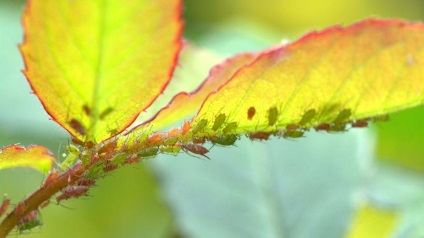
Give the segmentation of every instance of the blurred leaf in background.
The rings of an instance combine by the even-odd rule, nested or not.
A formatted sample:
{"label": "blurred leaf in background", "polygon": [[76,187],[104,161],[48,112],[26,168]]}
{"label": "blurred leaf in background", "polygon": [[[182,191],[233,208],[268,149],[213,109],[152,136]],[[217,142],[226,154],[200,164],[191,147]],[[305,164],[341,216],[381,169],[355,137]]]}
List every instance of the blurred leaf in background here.
{"label": "blurred leaf in background", "polygon": [[[97,184],[100,185],[90,191],[90,197],[64,203],[69,209],[53,204],[42,210],[44,226],[31,232],[30,237],[173,237],[176,229],[184,237],[238,237],[278,237],[281,233],[289,237],[333,237],[348,236],[349,227],[358,219],[370,219],[356,210],[363,202],[396,216],[396,226],[388,228],[394,237],[422,237],[424,233],[424,180],[422,175],[397,167],[383,166],[373,158],[374,135],[354,130],[337,136],[311,132],[304,138],[295,141],[275,140],[262,143],[242,140],[233,148],[212,148],[211,161],[203,161],[186,155],[176,158],[163,157],[150,161],[158,176],[154,178],[145,164],[121,169]],[[310,0],[292,1],[266,0],[262,1],[240,0],[227,1],[221,0],[185,0],[184,4],[186,24],[185,36],[196,44],[214,51],[221,57],[244,51],[259,50],[286,39],[295,39],[308,31],[336,24],[347,24],[371,16],[424,20],[424,2],[419,0],[398,1],[394,0],[385,1],[349,0],[320,2]],[[23,66],[17,45],[23,41],[20,20],[23,1],[0,0],[0,95],[0,142],[2,146],[15,143],[44,145],[55,152],[68,143],[69,135],[51,121],[34,95],[29,94],[30,88],[20,72]],[[422,170],[424,129],[419,127],[423,118],[422,109],[418,108],[394,114],[389,122],[376,124],[377,156],[416,170]],[[8,193],[14,202],[36,190],[43,178],[41,174],[25,169],[0,170],[0,193]],[[193,74],[193,81],[207,75],[207,69],[199,58],[185,68],[201,67],[205,72]],[[157,194],[160,188],[173,210],[173,216]]]}

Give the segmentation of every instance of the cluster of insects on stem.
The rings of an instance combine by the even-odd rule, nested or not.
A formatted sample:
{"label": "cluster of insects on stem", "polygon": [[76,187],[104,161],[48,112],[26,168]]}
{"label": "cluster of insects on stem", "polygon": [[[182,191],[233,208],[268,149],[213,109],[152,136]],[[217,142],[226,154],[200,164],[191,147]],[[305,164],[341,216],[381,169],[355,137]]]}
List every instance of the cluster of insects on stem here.
{"label": "cluster of insects on stem", "polygon": [[[229,121],[229,116],[219,111],[212,121],[204,118],[191,121],[186,121],[179,127],[171,129],[167,132],[161,133],[152,133],[147,126],[141,131],[116,136],[98,144],[90,140],[83,141],[75,137],[66,147],[67,152],[64,161],[55,169],[51,170],[44,182],[43,187],[55,186],[54,182],[65,172],[74,166],[79,165],[83,167],[83,173],[59,191],[55,198],[57,205],[65,200],[87,196],[90,188],[95,185],[95,181],[121,166],[136,163],[156,156],[161,153],[166,154],[177,155],[182,151],[195,157],[202,157],[210,159],[207,155],[210,149],[206,148],[205,144],[209,142],[211,146],[233,146],[240,138],[240,134],[245,134],[251,140],[267,140],[272,136],[287,138],[298,138],[303,137],[305,132],[313,128],[317,131],[336,132],[343,132],[351,128],[358,128],[367,127],[370,120],[377,121],[389,120],[387,116],[381,116],[370,119],[351,120],[352,114],[351,109],[343,109],[337,112],[332,120],[318,124],[319,116],[316,109],[309,109],[305,111],[297,122],[281,125],[278,120],[281,115],[280,110],[274,106],[266,110],[265,126],[263,130],[255,129],[255,132],[247,133],[240,133],[239,123],[235,121]],[[50,205],[50,199],[40,204],[37,208],[32,210],[20,219],[17,227],[19,232],[25,231],[41,225],[39,209]],[[74,131],[78,132],[81,139],[86,136],[87,130],[79,120],[72,118],[68,124]],[[253,105],[247,108],[245,116],[248,121],[258,119],[257,110]],[[5,199],[0,207],[0,217],[8,210],[10,205],[10,200]],[[18,213],[23,211],[25,204],[19,202],[14,211]],[[91,115],[89,108],[85,105],[84,110],[87,115]],[[112,111],[108,109],[106,113],[102,113],[102,118]]]}

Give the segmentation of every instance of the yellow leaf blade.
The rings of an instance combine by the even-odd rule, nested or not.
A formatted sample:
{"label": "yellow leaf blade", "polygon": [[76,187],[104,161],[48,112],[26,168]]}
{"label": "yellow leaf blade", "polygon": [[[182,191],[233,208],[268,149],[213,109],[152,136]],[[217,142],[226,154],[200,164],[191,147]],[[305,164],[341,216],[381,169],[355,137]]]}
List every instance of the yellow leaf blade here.
{"label": "yellow leaf blade", "polygon": [[24,17],[25,39],[21,49],[26,65],[25,75],[48,113],[63,127],[80,140],[93,140],[99,142],[123,130],[134,121],[137,115],[151,104],[167,85],[172,74],[181,45],[180,38],[182,24],[180,18],[181,2],[177,0],[166,1],[162,0],[130,1],[105,0],[85,1],[50,0],[48,1],[30,1]]}
{"label": "yellow leaf blade", "polygon": [[3,148],[0,151],[0,169],[10,168],[17,167],[29,167],[40,171],[45,173],[51,170],[53,162],[55,158],[50,151],[46,148],[42,146],[38,145],[32,145],[25,147],[21,146],[17,144],[14,144]]}
{"label": "yellow leaf blade", "polygon": [[209,75],[203,83],[195,90],[189,93],[185,92],[181,92],[174,96],[169,104],[158,112],[152,119],[143,124],[150,123],[153,130],[159,129],[177,122],[194,114],[200,107],[207,96],[212,92],[216,90],[221,86],[241,67],[250,63],[258,56],[254,54],[247,53],[243,54],[237,55],[219,64],[212,68]]}
{"label": "yellow leaf blade", "polygon": [[[384,20],[368,19],[346,28],[335,27],[319,32],[313,32],[295,42],[262,54],[251,64],[242,68],[222,87],[207,98],[194,120],[194,127],[206,119],[208,123],[204,130],[208,134],[225,134],[223,127],[216,131],[211,129],[219,112],[226,115],[226,124],[235,123],[232,133],[242,133],[260,131],[273,131],[283,129],[292,124],[307,128],[324,123],[341,123],[385,114],[421,104],[424,98],[423,70],[424,66],[424,26],[420,23],[410,23],[398,20]],[[306,121],[304,117],[310,109],[314,111]],[[252,106],[255,110],[254,116],[249,115],[249,110]]]}

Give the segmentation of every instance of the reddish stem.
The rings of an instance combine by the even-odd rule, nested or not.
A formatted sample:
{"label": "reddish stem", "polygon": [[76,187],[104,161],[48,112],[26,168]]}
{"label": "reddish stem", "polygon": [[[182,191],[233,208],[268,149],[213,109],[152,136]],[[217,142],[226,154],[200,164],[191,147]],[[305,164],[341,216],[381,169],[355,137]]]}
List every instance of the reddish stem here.
{"label": "reddish stem", "polygon": [[29,196],[23,201],[18,204],[23,204],[23,210],[18,212],[18,206],[15,207],[0,224],[0,238],[3,238],[7,236],[23,217],[40,206],[41,203],[48,200],[55,194],[59,192],[66,187],[76,182],[82,176],[86,169],[79,163],[74,166],[47,185],[46,184],[42,185],[39,189]]}

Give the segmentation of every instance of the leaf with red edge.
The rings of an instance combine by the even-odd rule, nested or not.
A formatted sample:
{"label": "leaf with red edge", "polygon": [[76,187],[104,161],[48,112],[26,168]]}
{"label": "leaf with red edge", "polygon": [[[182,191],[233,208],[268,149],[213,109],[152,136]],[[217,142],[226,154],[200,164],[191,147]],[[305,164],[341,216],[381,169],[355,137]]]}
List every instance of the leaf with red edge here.
{"label": "leaf with red edge", "polygon": [[[421,105],[424,101],[424,73],[424,25],[420,23],[412,23],[399,20],[386,20],[368,19],[348,27],[333,27],[320,32],[313,32],[295,42],[262,54],[253,63],[242,68],[222,87],[206,99],[193,122],[192,129],[197,127],[206,121],[207,125],[200,128],[205,135],[251,133],[259,131],[274,132],[280,130],[288,130],[281,135],[289,137],[302,137],[302,131],[290,131],[299,128],[305,129],[328,122],[332,131],[343,131],[346,124],[352,121],[383,115],[414,106]],[[226,125],[216,130],[212,129],[218,112],[226,115]],[[248,115],[251,107],[255,108],[255,116]]]}
{"label": "leaf with red edge", "polygon": [[[186,92],[195,91],[208,75],[212,67],[223,61],[223,57],[207,49],[197,47],[188,42],[184,42],[184,46],[179,57],[178,66],[177,66],[172,79],[170,83],[164,91],[150,107],[143,113],[141,113],[134,125],[136,126],[142,123],[145,124],[153,119],[158,112],[169,104],[173,97],[181,92]],[[174,118],[167,118],[169,123],[163,122],[154,123],[154,128],[158,130],[164,127],[171,125],[173,122],[185,119],[188,115],[177,116],[179,115],[170,115]],[[197,108],[193,108],[190,116],[194,115],[199,108],[201,103],[200,101]],[[190,108],[190,105],[185,105],[184,109]]]}
{"label": "leaf with red edge", "polygon": [[42,146],[38,145],[32,145],[25,147],[17,144],[13,144],[5,147],[0,150],[0,169],[10,168],[17,167],[29,167],[40,171],[45,173],[51,170],[53,162],[55,158],[51,152],[46,148]]}
{"label": "leaf with red edge", "polygon": [[180,0],[151,0],[141,1],[95,0],[91,1],[75,0],[55,0],[39,1],[31,0],[28,4],[24,17],[25,37],[21,50],[25,60],[25,75],[48,113],[63,127],[80,140],[99,142],[122,131],[132,123],[140,112],[149,107],[166,86],[171,78],[181,46],[180,36],[182,29]]}
{"label": "leaf with red edge", "polygon": [[219,64],[212,68],[209,75],[203,83],[195,90],[189,93],[185,92],[181,92],[174,96],[169,104],[158,112],[156,115],[144,124],[150,123],[152,130],[158,130],[170,125],[183,119],[193,115],[200,107],[205,99],[210,93],[215,91],[227,81],[237,70],[253,61],[257,56],[256,54],[252,53],[243,54],[237,55]]}

